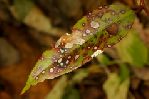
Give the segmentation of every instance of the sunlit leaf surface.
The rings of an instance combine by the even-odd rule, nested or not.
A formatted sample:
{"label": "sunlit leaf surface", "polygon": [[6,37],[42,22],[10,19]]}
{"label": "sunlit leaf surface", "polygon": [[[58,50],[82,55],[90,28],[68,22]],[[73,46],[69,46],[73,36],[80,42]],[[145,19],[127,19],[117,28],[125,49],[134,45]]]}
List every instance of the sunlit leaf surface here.
{"label": "sunlit leaf surface", "polygon": [[130,83],[129,78],[125,79],[122,83],[120,78],[116,73],[112,73],[110,74],[109,75],[108,80],[105,82],[103,86],[104,90],[107,95],[107,99],[127,99],[127,97],[129,86],[129,81]]}
{"label": "sunlit leaf surface", "polygon": [[141,40],[139,36],[136,32],[137,31],[132,30],[134,31],[131,31],[125,39],[116,46],[117,50],[121,60],[124,62],[128,63],[134,66],[141,67],[148,63],[148,50],[144,43]]}

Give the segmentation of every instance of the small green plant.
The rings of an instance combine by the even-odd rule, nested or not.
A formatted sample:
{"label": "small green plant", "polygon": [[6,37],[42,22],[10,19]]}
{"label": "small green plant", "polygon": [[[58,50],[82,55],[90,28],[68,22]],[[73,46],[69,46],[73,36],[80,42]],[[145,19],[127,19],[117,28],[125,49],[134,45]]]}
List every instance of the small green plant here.
{"label": "small green plant", "polygon": [[33,69],[30,74],[27,83],[26,81],[26,85],[22,91],[22,94],[27,90],[29,89],[31,85],[35,85],[40,82],[42,82],[46,79],[52,79],[59,76],[72,71],[76,69],[92,59],[94,57],[103,52],[105,48],[109,48],[118,43],[121,39],[125,37],[130,30],[131,32],[131,28],[135,18],[135,13],[128,7],[121,4],[112,4],[114,5],[100,7],[78,21],[74,26],[72,30],[72,34],[67,33],[59,39],[55,45],[55,47],[50,50],[46,50],[38,61]]}

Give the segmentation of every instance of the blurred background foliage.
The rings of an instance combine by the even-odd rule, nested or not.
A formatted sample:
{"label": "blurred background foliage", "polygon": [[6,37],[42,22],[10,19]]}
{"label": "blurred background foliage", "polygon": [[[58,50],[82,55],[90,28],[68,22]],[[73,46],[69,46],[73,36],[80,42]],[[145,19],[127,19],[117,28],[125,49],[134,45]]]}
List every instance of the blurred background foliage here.
{"label": "blurred background foliage", "polygon": [[[131,31],[122,41],[112,48],[106,49],[104,53],[98,56],[91,61],[80,68],[70,73],[52,80],[46,80],[45,82],[33,87],[24,95],[20,95],[21,90],[25,84],[27,78],[36,61],[44,50],[49,49],[53,46],[60,36],[67,32],[71,32],[72,26],[84,15],[101,5],[109,5],[116,2],[120,2],[134,9],[140,0],[0,0],[0,67],[0,99],[149,99],[149,17],[143,12],[137,13],[137,17],[133,26],[134,30]],[[145,0],[146,6],[149,7],[149,1]]]}

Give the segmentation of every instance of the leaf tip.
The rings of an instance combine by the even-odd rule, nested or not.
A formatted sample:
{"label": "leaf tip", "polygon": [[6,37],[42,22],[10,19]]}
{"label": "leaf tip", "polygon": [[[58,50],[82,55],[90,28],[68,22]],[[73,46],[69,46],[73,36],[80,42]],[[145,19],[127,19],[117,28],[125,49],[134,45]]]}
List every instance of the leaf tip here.
{"label": "leaf tip", "polygon": [[30,76],[29,77],[29,78],[26,83],[24,88],[22,90],[20,94],[22,95],[23,94],[32,86],[30,85],[36,85],[37,82]]}
{"label": "leaf tip", "polygon": [[31,85],[30,84],[26,84],[24,88],[22,90],[20,94],[22,95],[23,94],[29,89]]}

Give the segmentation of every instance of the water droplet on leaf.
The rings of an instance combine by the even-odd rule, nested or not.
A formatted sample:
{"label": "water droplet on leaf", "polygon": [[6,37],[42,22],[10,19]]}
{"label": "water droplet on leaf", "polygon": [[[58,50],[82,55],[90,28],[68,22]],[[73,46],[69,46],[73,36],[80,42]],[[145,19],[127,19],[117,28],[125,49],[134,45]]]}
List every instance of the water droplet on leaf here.
{"label": "water droplet on leaf", "polygon": [[92,28],[98,28],[99,27],[99,23],[94,21],[90,21],[92,22],[90,24]]}

